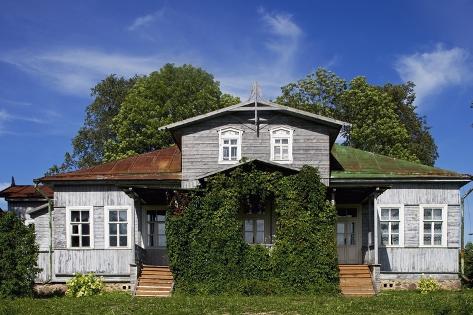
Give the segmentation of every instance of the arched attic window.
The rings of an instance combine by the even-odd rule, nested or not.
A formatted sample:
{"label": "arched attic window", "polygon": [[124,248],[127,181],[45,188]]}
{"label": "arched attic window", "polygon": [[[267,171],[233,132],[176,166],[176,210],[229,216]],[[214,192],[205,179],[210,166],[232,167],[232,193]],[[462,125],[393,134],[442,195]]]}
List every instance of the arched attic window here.
{"label": "arched attic window", "polygon": [[237,129],[231,128],[228,128],[219,130],[219,164],[232,164],[237,163],[241,158],[241,149],[242,135],[242,131]]}
{"label": "arched attic window", "polygon": [[293,135],[293,130],[288,128],[280,127],[270,130],[271,140],[271,161],[272,161],[284,164],[285,163],[292,163],[293,161],[292,153]]}

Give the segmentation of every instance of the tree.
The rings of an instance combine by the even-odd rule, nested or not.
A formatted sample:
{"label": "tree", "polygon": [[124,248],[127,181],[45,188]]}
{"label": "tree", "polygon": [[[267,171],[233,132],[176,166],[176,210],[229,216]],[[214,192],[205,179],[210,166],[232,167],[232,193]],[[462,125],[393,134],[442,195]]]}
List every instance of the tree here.
{"label": "tree", "polygon": [[33,225],[26,226],[23,221],[12,212],[8,212],[0,216],[0,264],[1,268],[0,275],[0,297],[33,295],[34,280],[39,270],[36,266],[38,255],[38,247],[35,242],[35,235]]}
{"label": "tree", "polygon": [[90,167],[102,163],[104,156],[104,147],[107,140],[116,138],[116,134],[111,127],[113,118],[117,115],[124,100],[130,89],[138,79],[137,75],[129,79],[112,74],[108,76],[91,89],[91,96],[95,98],[92,103],[86,107],[86,114],[83,126],[79,130],[77,134],[72,141],[73,150],[72,154],[68,152],[65,155],[64,162],[60,165],[53,165],[46,174],[50,175],[73,170],[77,168]]}
{"label": "tree", "polygon": [[415,95],[414,89],[415,85],[413,82],[405,82],[407,83],[398,85],[388,84],[384,85],[381,89],[389,95],[390,95],[396,105],[396,111],[400,120],[404,125],[410,135],[409,148],[412,153],[414,153],[421,163],[427,165],[434,165],[438,155],[437,146],[430,132],[430,127],[427,125],[426,116],[421,116],[416,113],[416,106],[414,105]]}
{"label": "tree", "polygon": [[428,165],[433,165],[438,155],[436,146],[426,122],[425,117],[421,117],[415,112],[416,108],[413,104],[415,98],[414,85],[410,82],[398,85],[387,84],[381,87],[368,84],[365,78],[357,77],[348,83],[332,72],[320,68],[303,79],[282,87],[282,95],[276,99],[279,103],[327,116],[346,121],[352,124],[351,129],[343,128],[342,133],[346,140],[344,144],[368,151],[408,160],[421,162]]}
{"label": "tree", "polygon": [[473,243],[470,242],[466,244],[465,249],[465,274],[466,278],[470,280],[469,285],[470,286],[472,286],[473,284]]}
{"label": "tree", "polygon": [[212,75],[201,69],[190,65],[176,66],[172,64],[167,64],[158,71],[151,73],[148,77],[139,78],[126,97],[117,115],[113,118],[111,127],[115,136],[109,139],[106,144],[105,156],[106,160],[113,160],[166,147],[174,142],[167,131],[159,131],[158,128],[167,124],[212,111],[230,105],[238,103],[239,99],[222,93],[219,86],[219,82],[215,81]]}

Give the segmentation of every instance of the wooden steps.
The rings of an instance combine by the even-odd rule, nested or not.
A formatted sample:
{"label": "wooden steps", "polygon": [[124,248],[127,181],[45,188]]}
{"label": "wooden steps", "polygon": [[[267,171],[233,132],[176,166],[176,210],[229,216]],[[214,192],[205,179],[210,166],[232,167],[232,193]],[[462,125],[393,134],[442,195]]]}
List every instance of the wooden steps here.
{"label": "wooden steps", "polygon": [[138,280],[137,286],[135,292],[135,296],[148,297],[165,297],[170,296],[172,291],[173,285],[173,276],[168,266],[162,266],[144,265],[141,270],[141,274]]}
{"label": "wooden steps", "polygon": [[340,275],[340,286],[342,294],[346,296],[373,296],[375,293],[373,286],[370,270],[368,265],[339,265]]}

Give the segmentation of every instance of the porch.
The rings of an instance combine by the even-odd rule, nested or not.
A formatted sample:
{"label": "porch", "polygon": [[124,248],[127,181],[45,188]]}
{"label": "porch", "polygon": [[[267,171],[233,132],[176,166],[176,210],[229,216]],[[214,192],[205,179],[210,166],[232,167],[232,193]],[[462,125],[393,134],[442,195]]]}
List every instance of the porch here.
{"label": "porch", "polygon": [[[340,266],[341,288],[346,294],[368,295],[378,291],[379,272],[377,244],[377,217],[375,213],[377,196],[382,190],[376,187],[335,187],[327,189],[327,197],[336,207],[337,213],[336,232],[337,252]],[[166,209],[171,202],[180,202],[175,196],[176,188],[168,188],[148,186],[135,186],[126,188],[127,193],[135,199],[136,220],[135,231],[135,253],[137,268],[137,280],[140,275],[142,266],[169,266],[166,239]],[[271,247],[275,240],[277,219],[272,201],[253,209],[241,209],[237,217],[242,223],[242,237],[248,244],[259,244]]]}

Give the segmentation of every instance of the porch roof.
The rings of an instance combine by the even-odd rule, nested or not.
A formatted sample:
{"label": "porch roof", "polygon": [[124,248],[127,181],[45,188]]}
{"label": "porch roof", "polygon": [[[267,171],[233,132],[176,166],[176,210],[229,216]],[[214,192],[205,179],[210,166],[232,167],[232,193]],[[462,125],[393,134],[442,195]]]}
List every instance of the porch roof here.
{"label": "porch roof", "polygon": [[467,182],[472,180],[472,175],[458,173],[451,171],[425,165],[418,163],[407,161],[365,151],[346,146],[334,144],[331,151],[333,159],[332,162],[331,179],[397,179],[410,178],[458,180],[463,180]]}
{"label": "porch roof", "polygon": [[123,159],[106,163],[88,168],[80,169],[76,171],[38,178],[38,181],[43,182],[80,181],[94,181],[98,180],[125,181],[171,180],[177,181],[181,179],[181,153],[178,147],[174,145],[170,147],[159,150],[157,150]]}
{"label": "porch roof", "polygon": [[[0,198],[5,198],[10,200],[25,199],[44,199],[44,196],[37,192],[33,185],[13,185],[6,188],[0,192]],[[53,198],[53,190],[49,187],[42,185],[41,184],[38,188],[46,194],[49,198]]]}

